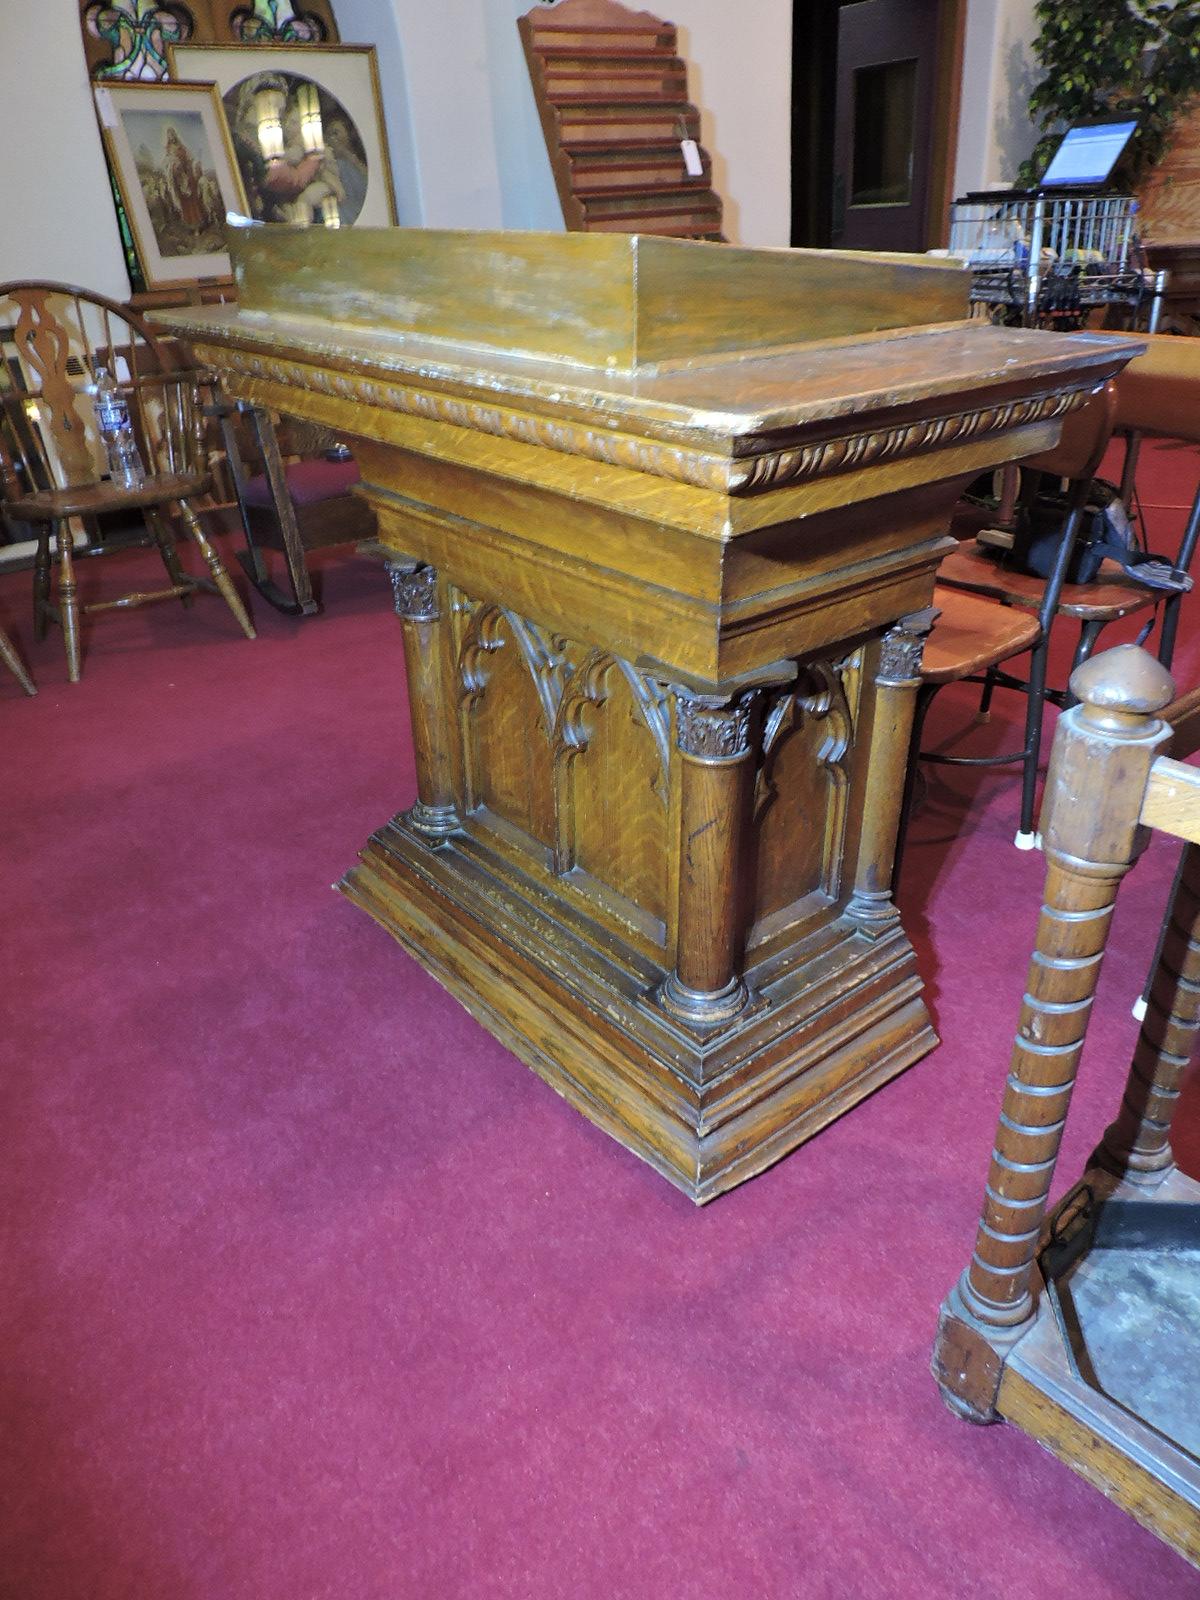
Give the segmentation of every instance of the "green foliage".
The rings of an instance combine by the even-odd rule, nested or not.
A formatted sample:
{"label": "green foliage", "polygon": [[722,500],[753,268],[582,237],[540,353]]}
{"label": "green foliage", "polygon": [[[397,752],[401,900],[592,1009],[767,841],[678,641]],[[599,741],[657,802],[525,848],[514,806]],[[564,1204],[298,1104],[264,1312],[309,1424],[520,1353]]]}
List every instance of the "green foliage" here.
{"label": "green foliage", "polygon": [[1139,126],[1116,175],[1122,184],[1132,188],[1163,152],[1173,120],[1183,105],[1200,91],[1200,0],[1039,0],[1035,10],[1042,28],[1033,48],[1045,75],[1032,91],[1028,109],[1044,135],[1019,173],[1019,182],[1033,184],[1046,168],[1063,129],[1078,121],[1122,113],[1138,116]]}

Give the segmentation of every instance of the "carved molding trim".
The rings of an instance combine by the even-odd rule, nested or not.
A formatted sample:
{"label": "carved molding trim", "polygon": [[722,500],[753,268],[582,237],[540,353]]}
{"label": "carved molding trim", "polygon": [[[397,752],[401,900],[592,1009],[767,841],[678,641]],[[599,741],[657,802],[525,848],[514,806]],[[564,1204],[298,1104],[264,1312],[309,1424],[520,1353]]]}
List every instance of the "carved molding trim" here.
{"label": "carved molding trim", "polygon": [[504,610],[502,614],[510,629],[532,678],[542,707],[546,729],[553,735],[563,695],[563,685],[566,666],[565,641],[549,637],[536,625],[515,612]]}
{"label": "carved molding trim", "polygon": [[850,774],[849,758],[854,739],[854,718],[846,691],[845,676],[860,664],[861,650],[842,660],[803,663],[798,685],[778,694],[772,701],[764,722],[762,738],[762,761],[756,776],[754,803],[756,821],[760,822],[779,797],[773,774],[776,753],[788,734],[810,722],[823,725],[824,738],[814,755],[831,788],[821,867],[821,882],[824,892],[836,898],[845,832]]}
{"label": "carved molding trim", "polygon": [[410,567],[388,562],[387,571],[392,587],[395,613],[404,620],[414,622],[430,622],[438,620],[440,615],[437,593],[438,571],[431,566]]}
{"label": "carved molding trim", "polygon": [[730,699],[698,695],[676,688],[676,742],[682,754],[701,760],[720,761],[741,759],[750,752],[751,713],[757,691],[751,691]]}
{"label": "carved molding trim", "polygon": [[924,452],[977,437],[1063,416],[1083,405],[1093,391],[1081,389],[1048,396],[1006,402],[996,406],[914,421],[885,429],[859,432],[733,464],[746,469],[738,488],[752,492],[829,475]]}
{"label": "carved molding trim", "polygon": [[241,349],[203,344],[202,338],[193,344],[198,362],[221,371],[437,421],[661,477],[726,494],[756,494],[912,455],[1065,415],[1083,405],[1093,391],[1092,386],[873,429],[866,429],[792,448],[743,457],[727,457],[571,420],[542,417],[499,405]]}
{"label": "carved molding trim", "polygon": [[565,687],[554,729],[555,756],[572,756],[587,749],[589,738],[582,716],[589,706],[602,706],[608,697],[607,678],[612,669],[619,671],[628,686],[635,705],[654,743],[662,779],[660,797],[665,803],[669,761],[669,721],[665,693],[627,662],[607,651],[592,649],[572,673]]}

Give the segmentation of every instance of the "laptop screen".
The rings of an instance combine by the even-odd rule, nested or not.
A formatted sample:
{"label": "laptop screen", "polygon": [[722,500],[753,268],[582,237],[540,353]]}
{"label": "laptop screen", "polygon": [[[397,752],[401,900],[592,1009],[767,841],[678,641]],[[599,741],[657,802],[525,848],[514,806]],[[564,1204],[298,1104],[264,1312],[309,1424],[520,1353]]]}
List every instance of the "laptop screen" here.
{"label": "laptop screen", "polygon": [[1064,185],[1101,185],[1107,181],[1114,165],[1137,126],[1136,119],[1072,127],[1065,135],[1040,182],[1041,187]]}

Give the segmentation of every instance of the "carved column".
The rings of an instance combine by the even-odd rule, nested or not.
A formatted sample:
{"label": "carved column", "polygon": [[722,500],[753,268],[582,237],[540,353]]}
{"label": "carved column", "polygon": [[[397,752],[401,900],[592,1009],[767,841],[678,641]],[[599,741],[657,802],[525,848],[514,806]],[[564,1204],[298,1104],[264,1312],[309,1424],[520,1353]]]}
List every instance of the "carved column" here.
{"label": "carved column", "polygon": [[681,758],[680,843],[676,967],[662,985],[659,998],[663,1008],[696,1027],[715,1027],[735,1017],[747,1004],[748,994],[738,968],[743,950],[743,887],[741,881],[742,846],[748,821],[753,769],[751,733],[756,690],[727,697],[704,696],[676,688],[676,741]]}
{"label": "carved column", "polygon": [[1069,688],[1082,702],[1059,719],[1047,781],[1042,827],[1047,867],[1043,906],[997,1131],[974,1254],[967,1269],[943,1307],[933,1370],[949,1402],[975,1421],[992,1420],[1006,1354],[1035,1317],[1032,1287],[1034,1261],[1119,884],[1141,848],[1138,819],[1151,763],[1172,735],[1154,714],[1169,702],[1174,688],[1165,669],[1138,647],[1124,646],[1086,663],[1072,675]]}
{"label": "carved column", "polygon": [[455,832],[459,825],[456,798],[456,754],[453,743],[455,722],[451,680],[445,657],[444,625],[439,601],[437,569],[429,566],[389,561],[386,566],[393,591],[395,609],[402,622],[418,792],[418,800],[405,816],[410,827],[437,840]]}
{"label": "carved column", "polygon": [[846,910],[868,934],[876,934],[894,925],[898,917],[892,899],[893,870],[911,740],[924,645],[935,618],[933,607],[902,618],[883,635],[879,667],[875,679],[874,723],[863,803],[863,820],[852,896]]}
{"label": "carved column", "polygon": [[1119,1114],[1105,1134],[1095,1159],[1098,1164],[1129,1182],[1154,1187],[1175,1168],[1170,1139],[1171,1122],[1179,1097],[1182,1077],[1190,1061],[1200,1025],[1200,845],[1186,845],[1182,871],[1167,913],[1167,929]]}

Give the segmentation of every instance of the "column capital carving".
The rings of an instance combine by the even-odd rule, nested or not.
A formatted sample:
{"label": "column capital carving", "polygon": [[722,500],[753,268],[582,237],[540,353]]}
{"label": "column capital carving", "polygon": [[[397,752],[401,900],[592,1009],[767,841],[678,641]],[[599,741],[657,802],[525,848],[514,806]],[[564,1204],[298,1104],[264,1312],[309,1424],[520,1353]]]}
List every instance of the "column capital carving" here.
{"label": "column capital carving", "polygon": [[935,609],[931,607],[902,618],[883,634],[881,656],[877,682],[896,685],[919,682],[924,646],[937,614]]}
{"label": "column capital carving", "polygon": [[751,690],[731,697],[707,696],[676,688],[674,692],[676,705],[676,742],[681,753],[705,761],[740,760],[750,752],[751,714],[757,691]]}
{"label": "column capital carving", "polygon": [[437,593],[438,570],[428,565],[415,566],[388,561],[386,568],[392,586],[395,612],[402,620],[417,622],[429,622],[438,620],[440,615]]}

